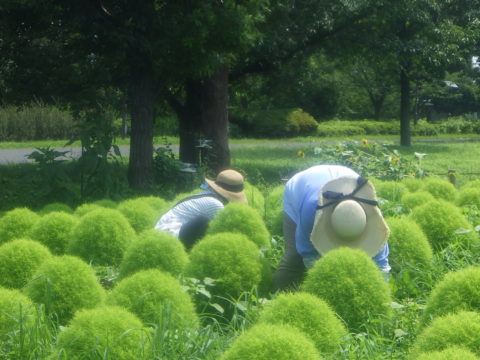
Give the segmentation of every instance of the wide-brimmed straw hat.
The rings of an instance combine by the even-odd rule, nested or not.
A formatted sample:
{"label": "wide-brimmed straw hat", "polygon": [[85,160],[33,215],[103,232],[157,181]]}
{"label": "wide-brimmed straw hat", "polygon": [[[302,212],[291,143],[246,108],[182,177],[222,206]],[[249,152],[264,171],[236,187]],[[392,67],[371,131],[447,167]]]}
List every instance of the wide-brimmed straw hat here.
{"label": "wide-brimmed straw hat", "polygon": [[374,186],[367,179],[360,177],[341,177],[327,182],[320,191],[315,220],[310,239],[313,245],[320,255],[338,247],[345,246],[362,249],[373,257],[382,249],[388,238],[389,230],[378,207]]}
{"label": "wide-brimmed straw hat", "polygon": [[204,179],[212,189],[223,197],[232,202],[248,203],[246,196],[243,190],[244,188],[244,179],[242,175],[238,172],[232,169],[228,169],[220,172],[217,176],[216,180]]}

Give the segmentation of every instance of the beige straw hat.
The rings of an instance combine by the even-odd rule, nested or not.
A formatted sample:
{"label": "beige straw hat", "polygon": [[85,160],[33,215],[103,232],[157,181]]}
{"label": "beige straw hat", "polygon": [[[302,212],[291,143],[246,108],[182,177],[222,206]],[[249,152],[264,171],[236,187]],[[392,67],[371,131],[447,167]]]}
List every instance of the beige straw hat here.
{"label": "beige straw hat", "polygon": [[320,255],[338,247],[345,246],[362,249],[373,257],[380,251],[388,239],[389,229],[378,207],[374,186],[370,182],[361,177],[341,177],[327,182],[320,191],[318,205],[313,228],[310,238],[311,242]]}
{"label": "beige straw hat", "polygon": [[234,170],[229,169],[220,172],[217,176],[215,181],[209,179],[205,179],[209,186],[216,192],[225,198],[229,201],[233,202],[248,203],[246,196],[243,190],[244,186],[244,179],[242,175],[238,172]]}

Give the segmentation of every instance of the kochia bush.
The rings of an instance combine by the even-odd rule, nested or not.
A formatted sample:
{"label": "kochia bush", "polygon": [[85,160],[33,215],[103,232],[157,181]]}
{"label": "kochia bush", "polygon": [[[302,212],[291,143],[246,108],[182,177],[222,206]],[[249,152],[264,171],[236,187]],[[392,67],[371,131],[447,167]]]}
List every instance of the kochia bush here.
{"label": "kochia bush", "polygon": [[59,255],[64,254],[67,248],[70,238],[71,231],[78,222],[78,217],[71,214],[59,211],[51,212],[43,216],[32,228],[29,233],[29,236],[33,239],[47,246],[53,254]]}
{"label": "kochia bush", "polygon": [[478,356],[480,355],[480,338],[478,335],[480,332],[480,314],[476,312],[461,311],[455,314],[449,314],[442,317],[435,318],[428,327],[424,328],[422,332],[417,337],[411,351],[410,359],[416,359],[421,353],[429,353],[435,351],[441,351],[453,346],[461,346],[471,351]]}
{"label": "kochia bush", "polygon": [[462,188],[458,193],[457,199],[456,201],[457,205],[462,206],[466,206],[471,205],[480,206],[480,188],[470,187],[466,187],[468,188]]}
{"label": "kochia bush", "polygon": [[265,215],[265,199],[263,195],[258,188],[251,184],[247,181],[245,181],[244,184],[244,191],[248,201],[248,205],[257,210],[263,219]]}
{"label": "kochia bush", "polygon": [[[24,326],[32,323],[35,318],[36,314],[32,301],[18,290],[13,290],[0,287],[0,343],[7,339],[6,335],[11,332],[20,332]],[[23,331],[25,331],[24,327]]]}
{"label": "kochia bush", "polygon": [[47,314],[57,316],[60,323],[64,324],[70,319],[77,310],[84,308],[92,308],[102,304],[105,298],[105,292],[97,280],[94,270],[88,264],[76,257],[64,255],[59,257],[54,257],[42,263],[33,276],[31,281],[27,284],[24,291],[35,303],[44,304]]}
{"label": "kochia bush", "polygon": [[135,231],[121,212],[115,209],[99,208],[88,213],[82,217],[77,225],[72,229],[71,240],[67,249],[68,253],[79,256],[88,262],[91,262],[97,265],[118,265],[120,262],[127,247],[136,239],[136,235]]}
{"label": "kochia bush", "polygon": [[73,214],[73,209],[68,205],[64,203],[58,202],[54,202],[56,203],[50,203],[42,207],[39,211],[39,213],[44,215],[49,213],[52,212],[59,212],[59,211],[71,214],[72,212]]}
{"label": "kochia bush", "polygon": [[303,290],[324,299],[345,322],[351,330],[357,330],[369,321],[369,316],[390,316],[391,311],[389,305],[391,298],[390,290],[375,262],[362,250],[343,247],[328,252],[316,262],[314,266],[307,273],[303,286]]}
{"label": "kochia bush", "polygon": [[40,216],[31,210],[27,208],[16,208],[5,213],[0,219],[0,244],[7,242],[16,238],[21,238],[27,236],[30,230],[40,218]]}
{"label": "kochia bush", "polygon": [[215,291],[216,295],[237,297],[244,291],[249,291],[261,282],[263,265],[259,248],[244,235],[236,233],[225,233],[210,234],[194,245],[190,253],[190,263],[186,266],[185,275],[201,280],[208,277],[218,281]]}
{"label": "kochia bush", "polygon": [[268,194],[265,200],[265,220],[267,228],[272,235],[283,235],[283,193],[286,185],[281,184],[272,189]]}
{"label": "kochia bush", "polygon": [[55,351],[55,355],[61,358],[67,358],[70,360],[84,360],[89,359],[104,358],[104,354],[108,354],[108,359],[122,360],[141,359],[147,339],[147,334],[141,322],[135,315],[120,307],[113,307],[104,306],[98,308],[78,311],[70,323],[64,330],[59,333]]}
{"label": "kochia bush", "polygon": [[436,284],[427,300],[424,316],[426,323],[432,318],[445,315],[449,313],[455,313],[463,310],[480,312],[480,267],[476,266],[469,266],[469,267],[446,274],[443,280]]}
{"label": "kochia bush", "polygon": [[401,179],[401,183],[404,184],[409,192],[415,192],[421,190],[421,189],[423,186],[423,180],[419,178],[408,177]]}
{"label": "kochia bush", "polygon": [[315,344],[318,351],[323,354],[329,354],[337,351],[342,340],[347,335],[347,331],[342,322],[337,318],[335,313],[325,301],[313,295],[307,293],[300,292],[294,293],[281,294],[265,307],[258,321],[273,324],[283,324],[292,326],[297,328],[311,339]]}
{"label": "kochia bush", "polygon": [[273,360],[321,360],[322,358],[317,351],[313,342],[303,333],[296,328],[285,325],[258,324],[241,335],[235,340],[220,358],[220,360]]}
{"label": "kochia bush", "polygon": [[158,324],[164,315],[164,313],[169,307],[172,324],[177,328],[196,328],[199,324],[192,299],[189,294],[185,292],[178,280],[174,278],[169,274],[153,269],[138,272],[131,276],[120,281],[109,295],[108,300],[110,304],[121,306],[127,309],[138,316],[145,324]]}
{"label": "kochia bush", "polygon": [[452,360],[480,360],[474,353],[460,346],[453,346],[446,349],[440,351],[436,351],[424,353],[420,354],[415,360],[447,360],[445,359]]}
{"label": "kochia bush", "polygon": [[445,180],[438,178],[428,178],[424,180],[424,184],[422,190],[429,192],[437,199],[442,199],[451,202],[455,201],[456,195],[456,190],[454,186],[449,182]]}
{"label": "kochia bush", "polygon": [[376,195],[380,198],[385,199],[391,201],[399,201],[406,190],[406,186],[403,183],[394,181],[380,181],[375,183]]}
{"label": "kochia bush", "polygon": [[164,213],[169,210],[169,208],[170,204],[164,199],[160,197],[156,196],[144,196],[136,198],[138,200],[143,201],[150,205],[155,211],[159,218],[163,213]]}
{"label": "kochia bush", "polygon": [[426,203],[415,208],[410,215],[413,220],[420,226],[427,237],[434,251],[438,251],[457,241],[473,242],[474,243],[478,241],[477,235],[472,231],[468,233],[457,234],[456,232],[462,229],[473,230],[471,226],[461,212],[460,209],[451,203],[443,200],[435,200]]}
{"label": "kochia bush", "polygon": [[14,288],[21,289],[30,279],[39,266],[46,260],[50,258],[51,254],[48,248],[36,241],[28,239],[21,238],[6,243],[0,246],[0,285],[9,288]]}
{"label": "kochia bush", "polygon": [[158,215],[154,209],[149,205],[149,203],[141,199],[129,199],[123,201],[117,206],[117,210],[124,214],[127,219],[135,230],[138,233],[144,230],[153,228],[158,217]]}
{"label": "kochia bush", "polygon": [[228,203],[223,210],[219,211],[214,219],[210,222],[207,230],[207,234],[214,234],[224,232],[228,232],[241,233],[260,247],[270,247],[270,235],[259,213],[252,208],[244,204],[238,203]]}
{"label": "kochia bush", "polygon": [[406,192],[402,195],[401,202],[404,208],[411,210],[418,206],[434,200],[434,198],[432,194],[426,191],[420,190],[421,191],[411,192]]}
{"label": "kochia bush", "polygon": [[85,203],[80,205],[75,209],[74,214],[79,217],[83,217],[86,214],[94,210],[97,210],[105,207],[102,206],[97,203]]}
{"label": "kochia bush", "polygon": [[155,268],[169,273],[176,276],[181,274],[189,260],[187,253],[182,243],[175,237],[165,232],[150,229],[140,233],[137,241],[133,242],[127,249],[122,260],[120,268],[120,277],[124,278],[140,270]]}

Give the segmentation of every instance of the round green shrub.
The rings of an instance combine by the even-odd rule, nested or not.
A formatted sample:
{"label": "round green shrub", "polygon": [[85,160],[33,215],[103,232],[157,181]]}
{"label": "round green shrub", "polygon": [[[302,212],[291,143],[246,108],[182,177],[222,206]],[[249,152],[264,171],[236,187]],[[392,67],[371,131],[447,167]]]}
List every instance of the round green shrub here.
{"label": "round green shrub", "polygon": [[295,328],[285,325],[258,324],[240,335],[229,347],[220,358],[220,360],[286,360],[320,360],[322,359],[311,340],[304,334]]}
{"label": "round green shrub", "polygon": [[458,206],[463,206],[474,205],[480,207],[480,188],[468,187],[466,188],[462,188],[458,193],[457,199],[456,202]]}
{"label": "round green shrub", "polygon": [[430,193],[437,199],[442,199],[450,202],[454,202],[456,197],[456,190],[453,184],[445,180],[438,178],[426,178],[424,182],[422,190],[424,190]]}
{"label": "round green shrub", "polygon": [[426,191],[420,190],[419,191],[413,192],[406,192],[402,195],[401,202],[404,208],[411,210],[418,206],[431,201],[435,199],[434,198],[432,194]]}
{"label": "round green shrub", "polygon": [[143,232],[139,234],[138,240],[129,245],[124,254],[120,269],[120,277],[124,278],[140,270],[155,268],[169,273],[175,276],[180,275],[183,271],[189,260],[188,255],[182,243],[175,237],[167,233],[151,229]]}
{"label": "round green shrub", "polygon": [[283,235],[283,193],[286,186],[282,184],[275,187],[270,191],[265,199],[265,220],[267,228],[271,234],[279,236]]}
{"label": "round green shrub", "polygon": [[9,288],[15,288],[20,289],[28,282],[37,269],[43,262],[51,257],[49,249],[36,241],[28,239],[20,238],[6,243],[0,246],[0,285]]}
{"label": "round green shrub", "polygon": [[119,282],[109,295],[108,300],[110,304],[121,306],[127,309],[138,316],[145,323],[157,323],[166,316],[169,316],[170,321],[178,328],[197,328],[199,323],[193,302],[188,293],[184,291],[179,281],[168,274],[155,269],[151,269],[138,272],[129,277],[124,279]]}
{"label": "round green shrub", "polygon": [[403,194],[407,189],[403,183],[394,181],[382,181],[375,185],[376,193],[379,198],[385,199],[391,201],[395,201],[395,202],[400,200]]}
{"label": "round green shrub", "polygon": [[16,208],[6,212],[0,219],[0,244],[7,242],[16,238],[21,238],[27,236],[30,230],[40,218],[40,216],[31,210],[27,208]]}
{"label": "round green shrub", "polygon": [[247,205],[239,203],[228,203],[224,209],[218,212],[214,219],[210,222],[207,230],[207,234],[214,234],[224,232],[231,232],[240,233],[248,237],[248,239],[252,241],[260,247],[270,247],[270,235],[261,217],[257,211]]}
{"label": "round green shrub", "polygon": [[443,279],[435,285],[427,300],[424,318],[426,323],[431,319],[451,313],[455,313],[462,310],[469,311],[475,311],[480,312],[480,267],[476,266],[470,266],[463,269],[447,273]]}
{"label": "round green shrub", "polygon": [[79,217],[83,217],[86,214],[94,210],[97,210],[103,208],[101,205],[93,203],[85,203],[80,205],[75,209],[74,214]]}
{"label": "round green shrub", "polygon": [[421,189],[423,186],[423,180],[419,178],[406,177],[408,178],[402,178],[401,183],[406,187],[409,192],[415,192],[421,190]]}
{"label": "round green shrub", "polygon": [[391,311],[389,305],[391,301],[390,289],[374,261],[362,250],[343,247],[330,251],[317,261],[313,267],[308,271],[303,286],[303,290],[324,299],[345,322],[351,330],[357,330],[369,321],[369,316],[390,316]]}
{"label": "round green shrub", "polygon": [[67,250],[68,253],[79,256],[88,262],[97,265],[119,265],[126,249],[136,238],[136,233],[127,220],[120,211],[114,209],[100,208],[88,213],[81,217],[79,223],[72,229],[71,238]]}
{"label": "round green shrub", "polygon": [[60,323],[64,323],[68,321],[77,310],[84,308],[93,308],[103,303],[105,296],[105,292],[97,280],[94,270],[86,263],[80,259],[72,256],[64,255],[65,256],[53,257],[43,262],[24,289],[25,293],[35,302],[40,304],[44,304],[47,314],[57,316]]}
{"label": "round green shrub", "polygon": [[170,204],[164,199],[160,197],[156,196],[142,196],[144,197],[140,197],[136,198],[136,199],[144,202],[150,205],[155,211],[158,217],[169,210],[170,206]]}
{"label": "round green shrub", "polygon": [[140,359],[147,340],[147,333],[141,322],[135,315],[120,307],[108,306],[103,306],[95,309],[86,309],[78,311],[68,326],[62,331],[59,334],[54,354],[58,356],[61,354],[60,358],[67,358],[70,360],[81,360],[103,358],[103,354],[108,354],[108,359],[123,360]]}
{"label": "round green shrub", "polygon": [[36,312],[31,300],[20,292],[18,290],[8,289],[0,287],[0,341],[6,340],[7,334],[11,332],[20,332],[22,327],[27,326],[33,322],[36,316]]}
{"label": "round green shrub", "polygon": [[215,291],[216,295],[238,297],[243,291],[249,291],[261,282],[263,265],[259,248],[244,235],[236,233],[228,233],[227,232],[208,235],[192,247],[190,254],[190,261],[186,268],[185,275],[201,280],[205,278],[211,278],[218,281]]}
{"label": "round green shrub", "polygon": [[108,199],[102,199],[94,201],[92,204],[97,205],[101,207],[114,209],[116,208],[118,204],[114,200],[110,199],[106,198]]}
{"label": "round green shrub", "polygon": [[244,191],[248,201],[248,205],[257,210],[262,218],[264,218],[265,214],[265,199],[263,195],[259,189],[245,180],[244,185]]}
{"label": "round green shrub", "polygon": [[158,219],[158,215],[154,209],[148,203],[141,199],[129,199],[125,200],[118,204],[117,208],[128,220],[137,233],[148,229],[152,229]]}
{"label": "round green shrub", "polygon": [[59,212],[59,211],[71,214],[73,213],[73,209],[68,205],[63,203],[57,202],[53,203],[51,203],[44,206],[39,212],[39,213],[43,215],[47,214],[51,212]]}
{"label": "round green shrub", "polygon": [[478,335],[480,332],[480,314],[476,312],[463,311],[453,314],[449,314],[441,317],[435,318],[428,327],[424,328],[417,337],[411,349],[411,354],[410,358],[414,359],[422,353],[430,353],[434,351],[441,351],[454,346],[461,346],[471,351],[478,356],[480,355],[480,338]]}
{"label": "round green shrub", "polygon": [[438,251],[457,241],[462,241],[476,243],[478,239],[474,231],[467,233],[458,233],[460,229],[473,230],[471,226],[458,207],[449,202],[442,200],[434,200],[419,206],[415,207],[410,215],[413,220],[420,226],[427,237],[434,251]]}
{"label": "round green shrub", "polygon": [[475,179],[477,180],[472,180],[465,183],[461,188],[463,190],[469,188],[480,188],[480,179]]}
{"label": "round green shrub", "polygon": [[389,244],[390,250],[389,263],[394,271],[400,271],[405,263],[423,266],[431,263],[433,259],[433,251],[427,238],[419,226],[412,220],[408,218],[387,218],[386,221],[390,229]]}
{"label": "round green shrub", "polygon": [[478,357],[472,352],[460,346],[453,346],[448,348],[441,351],[435,351],[421,354],[417,357],[415,357],[415,360],[479,360],[480,358]]}
{"label": "round green shrub", "polygon": [[72,230],[78,222],[78,217],[68,213],[59,211],[51,212],[43,216],[32,228],[29,233],[29,236],[34,240],[38,241],[48,247],[53,254],[60,255],[65,253],[69,242]]}
{"label": "round green shrub", "polygon": [[273,324],[283,324],[292,326],[297,328],[310,338],[315,344],[318,351],[323,354],[329,354],[337,351],[342,340],[347,334],[347,330],[327,303],[323,300],[313,295],[307,293],[300,292],[296,293],[291,293],[281,294],[265,307],[258,321]]}

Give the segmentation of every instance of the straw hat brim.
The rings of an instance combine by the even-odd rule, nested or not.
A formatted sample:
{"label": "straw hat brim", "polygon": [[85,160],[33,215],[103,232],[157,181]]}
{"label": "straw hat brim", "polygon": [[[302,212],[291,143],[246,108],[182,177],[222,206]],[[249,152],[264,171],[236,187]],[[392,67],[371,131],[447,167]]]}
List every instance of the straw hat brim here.
{"label": "straw hat brim", "polygon": [[[359,236],[352,239],[345,239],[339,236],[334,230],[330,220],[336,205],[330,206],[317,210],[313,228],[310,239],[315,249],[322,255],[333,249],[343,246],[362,249],[373,257],[382,249],[388,239],[389,229],[384,219],[378,206],[368,204],[359,201],[358,204],[360,204],[365,212],[366,218],[366,225],[364,230]],[[350,194],[357,186],[357,177],[341,177],[328,182],[320,191],[318,205],[324,205],[330,201],[323,198],[323,191],[331,191],[340,192],[344,194]],[[357,197],[372,200],[377,200],[374,187],[370,182],[366,182],[362,187],[355,195]]]}
{"label": "straw hat brim", "polygon": [[248,204],[248,201],[244,191],[238,192],[232,192],[227,190],[216,184],[214,180],[206,179],[205,180],[207,183],[213,190],[226,199],[231,202],[237,202],[241,203]]}

